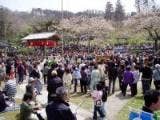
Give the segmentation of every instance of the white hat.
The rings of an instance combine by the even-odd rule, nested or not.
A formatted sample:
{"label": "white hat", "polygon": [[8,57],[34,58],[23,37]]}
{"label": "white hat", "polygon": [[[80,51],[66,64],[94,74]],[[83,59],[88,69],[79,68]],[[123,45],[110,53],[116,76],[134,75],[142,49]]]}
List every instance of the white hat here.
{"label": "white hat", "polygon": [[160,68],[160,64],[156,64],[155,66],[156,68]]}
{"label": "white hat", "polygon": [[54,69],[51,73],[51,75],[57,75],[57,71],[55,70]]}

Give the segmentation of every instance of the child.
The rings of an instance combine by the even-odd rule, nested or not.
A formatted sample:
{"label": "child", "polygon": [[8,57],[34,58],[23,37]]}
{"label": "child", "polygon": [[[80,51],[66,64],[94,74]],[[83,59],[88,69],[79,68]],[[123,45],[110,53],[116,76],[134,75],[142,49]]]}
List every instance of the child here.
{"label": "child", "polygon": [[107,101],[108,93],[108,86],[105,85],[105,81],[101,81],[99,82],[102,86],[102,92],[103,92],[102,96],[103,108],[104,113],[106,113],[105,108],[106,105],[105,105]]}
{"label": "child", "polygon": [[105,118],[105,113],[103,108],[104,108],[102,99],[103,93],[103,89],[102,91],[103,88],[101,84],[99,82],[96,86],[96,90],[94,90],[91,94],[94,101],[94,111],[93,120],[97,120],[97,111],[99,113],[101,120],[104,120]]}

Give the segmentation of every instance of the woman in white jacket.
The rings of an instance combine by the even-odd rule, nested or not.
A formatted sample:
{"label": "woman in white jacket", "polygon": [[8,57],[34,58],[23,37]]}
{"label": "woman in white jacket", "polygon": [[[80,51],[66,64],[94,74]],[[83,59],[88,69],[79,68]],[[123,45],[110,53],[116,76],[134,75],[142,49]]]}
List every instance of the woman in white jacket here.
{"label": "woman in white jacket", "polygon": [[138,66],[135,65],[133,71],[132,71],[134,79],[133,83],[131,87],[132,95],[133,96],[137,95],[137,85],[138,81],[140,78],[140,74]]}
{"label": "woman in white jacket", "polygon": [[69,91],[71,89],[72,79],[72,75],[70,69],[66,68],[64,74],[63,75],[63,79],[62,77],[64,86],[68,88]]}

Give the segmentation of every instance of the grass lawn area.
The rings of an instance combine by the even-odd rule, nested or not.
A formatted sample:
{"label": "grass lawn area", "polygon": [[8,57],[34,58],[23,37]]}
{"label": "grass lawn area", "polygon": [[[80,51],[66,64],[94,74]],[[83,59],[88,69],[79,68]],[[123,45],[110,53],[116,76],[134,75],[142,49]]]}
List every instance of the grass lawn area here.
{"label": "grass lawn area", "polygon": [[[70,101],[75,104],[77,105],[82,104],[80,106],[84,109],[91,111],[92,111],[93,108],[92,107],[93,100],[92,99],[89,95],[85,95],[81,93],[76,93],[78,94],[71,94],[71,96]],[[0,120],[19,120],[18,116],[19,118],[19,112],[21,111],[17,110],[19,111],[9,112],[8,112],[0,114]],[[19,104],[22,102],[20,101],[22,100],[18,99],[16,101],[17,104]]]}
{"label": "grass lawn area", "polygon": [[[15,110],[17,111],[9,112],[1,113],[0,116],[0,120],[2,119],[3,120],[19,120],[19,115],[20,111],[19,110]],[[21,100],[20,99],[16,99],[16,103],[19,104],[21,103]]]}
{"label": "grass lawn area", "polygon": [[[137,109],[141,109],[144,103],[143,101],[143,97],[142,94],[140,94],[130,100],[122,109],[118,114],[117,117],[116,115],[117,120],[128,120],[129,111],[129,107],[136,108]],[[160,111],[156,112],[159,114],[157,115],[160,115]]]}
{"label": "grass lawn area", "polygon": [[92,111],[93,107],[92,108],[93,104],[92,106],[93,102],[93,101],[91,97],[92,96],[87,95],[89,94],[85,95],[87,94],[78,93],[76,94],[71,94],[71,96],[70,101],[75,104],[78,105],[79,105],[84,109],[91,111]]}
{"label": "grass lawn area", "polygon": [[0,114],[0,120],[2,119],[3,120],[19,120],[19,109],[18,111],[10,112],[8,112]]}

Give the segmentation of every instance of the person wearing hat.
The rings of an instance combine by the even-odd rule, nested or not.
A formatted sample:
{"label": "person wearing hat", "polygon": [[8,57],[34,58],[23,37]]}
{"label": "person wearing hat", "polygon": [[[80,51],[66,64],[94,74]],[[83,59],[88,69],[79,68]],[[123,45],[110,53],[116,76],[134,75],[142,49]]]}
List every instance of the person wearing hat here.
{"label": "person wearing hat", "polygon": [[69,101],[68,90],[64,87],[60,86],[62,87],[58,87],[56,90],[56,100],[55,98],[54,102],[49,103],[46,108],[47,118],[47,120],[77,120],[76,116],[73,114],[69,106],[68,101]]}
{"label": "person wearing hat", "polygon": [[153,76],[155,88],[156,90],[160,90],[160,64],[156,64],[155,66],[155,70],[153,70]]}
{"label": "person wearing hat", "polygon": [[48,103],[52,101],[54,101],[56,90],[58,87],[63,86],[63,82],[61,78],[57,76],[57,71],[55,70],[54,69],[51,73],[51,80],[50,78],[47,82],[48,97]]}
{"label": "person wearing hat", "polygon": [[34,100],[36,100],[37,93],[37,89],[35,87],[35,79],[31,77],[30,79],[29,77],[28,85],[26,85],[26,93],[28,93],[32,94]]}
{"label": "person wearing hat", "polygon": [[53,79],[52,78],[52,72],[54,69],[55,71],[58,66],[58,64],[54,63],[50,66],[52,67],[48,70],[47,76],[47,80]]}

